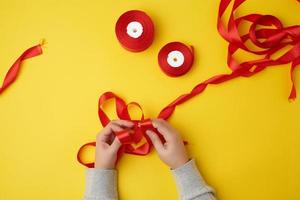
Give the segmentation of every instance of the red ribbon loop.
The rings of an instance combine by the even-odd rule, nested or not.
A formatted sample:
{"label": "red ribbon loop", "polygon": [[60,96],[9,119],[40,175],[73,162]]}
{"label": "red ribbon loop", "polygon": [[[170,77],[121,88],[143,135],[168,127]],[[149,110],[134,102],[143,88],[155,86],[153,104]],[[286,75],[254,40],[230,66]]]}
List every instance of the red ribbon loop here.
{"label": "red ribbon loop", "polygon": [[[162,137],[153,127],[150,119],[144,119],[143,111],[140,105],[136,102],[132,102],[127,104],[118,96],[111,92],[106,92],[100,96],[99,100],[98,109],[98,115],[101,123],[103,127],[107,125],[110,121],[109,117],[106,114],[103,109],[103,106],[108,100],[113,99],[115,100],[116,112],[119,118],[120,119],[133,121],[134,125],[132,129],[128,129],[120,132],[116,132],[115,135],[118,138],[122,145],[118,153],[118,158],[124,153],[132,154],[137,155],[145,155],[149,153],[151,149],[152,145],[151,141],[145,133],[146,130],[152,130],[158,134],[162,141],[165,141]],[[88,167],[93,167],[95,163],[86,163],[82,158],[82,154],[85,148],[89,146],[95,147],[95,142],[91,142],[83,145],[79,150],[77,156],[77,160],[82,164]],[[140,120],[132,120],[129,114],[128,110],[130,105],[136,106],[140,109],[142,114]],[[138,144],[142,142],[143,138],[146,140],[143,144]]]}
{"label": "red ribbon loop", "polygon": [[82,145],[78,151],[77,156],[77,161],[83,165],[89,168],[93,168],[94,166],[94,162],[85,162],[82,158],[82,154],[85,148],[90,147],[96,147],[96,142],[89,142],[91,143],[87,143],[83,145]]}
{"label": "red ribbon loop", "polygon": [[[130,143],[134,143],[136,144],[140,142],[144,136],[148,142],[149,139],[144,133],[146,125],[145,127],[143,124],[148,124],[149,126],[149,119],[145,120],[144,117],[143,111],[141,107],[138,103],[134,102],[129,103],[127,104],[119,97],[113,93],[111,92],[106,92],[100,96],[99,101],[98,110],[98,114],[100,121],[103,126],[103,127],[107,125],[110,121],[110,120],[104,111],[102,107],[105,102],[110,99],[115,99],[116,107],[116,112],[119,118],[119,119],[128,120],[134,122],[134,126],[131,130],[127,130],[117,133],[116,134],[116,135],[122,144],[124,144],[124,152],[134,154],[139,154],[144,155],[148,153],[150,149],[150,146],[146,143],[137,148],[133,148]],[[128,109],[130,105],[133,105],[138,107],[141,111],[142,115],[140,120],[132,120],[129,114],[129,113]],[[147,126],[147,128],[153,128],[151,123],[151,127]]]}

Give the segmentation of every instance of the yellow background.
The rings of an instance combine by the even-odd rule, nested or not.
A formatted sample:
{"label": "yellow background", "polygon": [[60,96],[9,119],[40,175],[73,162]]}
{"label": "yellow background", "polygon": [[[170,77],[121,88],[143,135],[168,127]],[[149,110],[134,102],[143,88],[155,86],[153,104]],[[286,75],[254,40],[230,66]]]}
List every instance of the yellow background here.
{"label": "yellow background", "polygon": [[[25,49],[38,43],[41,38],[46,38],[47,44],[43,55],[26,61],[18,79],[0,98],[0,200],[35,199],[52,200],[81,199],[84,189],[84,168],[77,163],[76,154],[79,146],[86,142],[94,140],[96,134],[101,128],[97,115],[97,102],[99,95],[108,90],[114,91],[128,101],[137,101],[143,106],[146,116],[155,117],[160,109],[180,94],[188,91],[197,83],[215,74],[229,72],[226,63],[227,44],[217,33],[216,22],[219,0],[194,1],[190,0],[158,1],[149,0],[131,1],[112,1],[30,0],[0,0],[0,71],[1,79],[14,61]],[[251,78],[240,78],[221,85],[211,86],[201,95],[178,108],[170,123],[180,130],[184,139],[189,141],[188,149],[191,156],[196,158],[200,169],[207,182],[216,189],[218,198],[222,200],[251,200],[256,199],[273,200],[282,199],[295,200],[300,198],[300,138],[299,133],[300,99],[290,104],[287,99],[290,89],[289,66],[285,65],[268,69]],[[177,199],[175,184],[168,169],[158,158],[153,151],[149,156],[141,157],[127,155],[122,158],[119,167],[119,187],[121,199],[130,200]],[[154,21],[156,31],[154,43],[149,49],[140,53],[132,53],[125,50],[119,45],[114,33],[114,26],[117,19],[122,13],[131,9],[140,9],[146,11]],[[157,55],[160,48],[169,41],[180,41],[194,46],[196,51],[196,60],[192,70],[186,75],[176,79],[168,77],[161,72],[157,63]],[[279,17],[285,25],[300,24],[300,4],[293,0],[252,0],[245,3],[238,11],[239,15],[255,12],[275,15]],[[296,74],[298,78],[297,88],[300,92],[299,69]],[[251,57],[243,56],[240,60],[246,60]]]}

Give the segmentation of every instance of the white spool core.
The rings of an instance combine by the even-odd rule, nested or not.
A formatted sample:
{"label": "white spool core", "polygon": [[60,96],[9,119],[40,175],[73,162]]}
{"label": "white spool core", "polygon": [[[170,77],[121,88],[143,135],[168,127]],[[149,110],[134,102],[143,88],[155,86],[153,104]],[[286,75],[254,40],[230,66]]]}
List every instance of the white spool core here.
{"label": "white spool core", "polygon": [[176,51],[171,51],[168,55],[167,60],[168,64],[172,67],[175,67],[176,68],[181,66],[184,62],[184,56],[180,51],[174,50]]}
{"label": "white spool core", "polygon": [[142,24],[136,21],[132,21],[134,22],[130,22],[127,26],[127,33],[130,37],[134,38],[138,38],[142,35],[143,31],[143,27]]}

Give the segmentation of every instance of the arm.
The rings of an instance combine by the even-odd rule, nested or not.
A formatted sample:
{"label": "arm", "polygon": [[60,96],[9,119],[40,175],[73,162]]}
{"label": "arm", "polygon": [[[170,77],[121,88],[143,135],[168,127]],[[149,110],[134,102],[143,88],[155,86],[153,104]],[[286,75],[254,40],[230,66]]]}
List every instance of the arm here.
{"label": "arm", "polygon": [[198,170],[194,160],[189,160],[187,153],[182,140],[178,132],[173,128],[165,121],[160,119],[153,119],[152,124],[163,137],[167,141],[163,144],[158,135],[154,132],[150,130],[147,130],[147,134],[151,140],[161,160],[167,165],[171,168],[171,171],[175,179],[180,198],[182,200],[215,200],[214,191],[209,187],[208,187],[200,174]]}
{"label": "arm", "polygon": [[98,169],[92,168],[86,170],[86,187],[83,200],[117,200],[118,198],[117,185],[117,172],[116,170],[112,170]]}
{"label": "arm", "polygon": [[179,192],[180,198],[180,199],[185,200],[215,200],[214,191],[208,186],[206,184],[198,170],[194,160],[189,161],[183,165],[173,170],[171,170],[176,182],[177,188]]}
{"label": "arm", "polygon": [[115,166],[117,158],[117,153],[121,145],[119,141],[112,133],[121,131],[125,128],[129,128],[132,127],[133,123],[128,121],[120,120],[116,120],[110,122],[97,136],[96,143],[96,147],[95,168],[91,168],[86,170],[86,187],[83,199],[86,200],[118,200],[117,183],[117,171],[115,170]]}

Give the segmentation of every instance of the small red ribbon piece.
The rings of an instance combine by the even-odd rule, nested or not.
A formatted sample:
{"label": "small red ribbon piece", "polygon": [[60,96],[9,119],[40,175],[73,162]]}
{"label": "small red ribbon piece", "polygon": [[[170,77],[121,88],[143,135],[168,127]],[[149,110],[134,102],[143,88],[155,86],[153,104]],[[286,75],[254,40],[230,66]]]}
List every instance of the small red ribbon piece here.
{"label": "small red ribbon piece", "polygon": [[2,85],[0,88],[0,94],[13,83],[16,79],[20,70],[22,64],[24,60],[28,59],[32,57],[38,56],[38,55],[42,54],[42,49],[41,44],[39,44],[28,49],[22,53],[22,54],[14,63],[10,68],[7,73],[5,77]]}
{"label": "small red ribbon piece", "polygon": [[[177,77],[183,75],[188,72],[191,68],[193,64],[194,58],[194,52],[193,47],[190,48],[184,44],[179,42],[172,42],[167,44],[160,50],[160,51],[158,55],[158,62],[163,72],[169,76],[173,77]],[[170,56],[172,60],[174,66],[173,66],[169,63],[170,61]],[[172,57],[171,53],[175,53],[176,54]]]}
{"label": "small red ribbon piece", "polygon": [[154,25],[151,19],[145,12],[137,10],[132,10],[126,12],[120,16],[117,22],[115,27],[115,31],[117,38],[123,47],[128,50],[134,52],[138,52],[142,51],[146,49],[152,44],[154,37]]}

